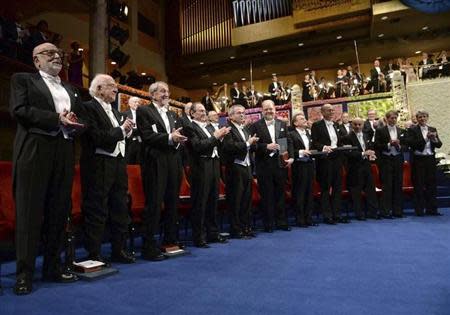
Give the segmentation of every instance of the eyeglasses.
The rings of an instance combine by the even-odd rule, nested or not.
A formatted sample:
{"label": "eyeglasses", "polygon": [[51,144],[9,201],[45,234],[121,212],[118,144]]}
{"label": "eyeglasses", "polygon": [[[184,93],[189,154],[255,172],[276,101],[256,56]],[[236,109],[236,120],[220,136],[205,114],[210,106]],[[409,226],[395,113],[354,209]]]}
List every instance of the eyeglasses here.
{"label": "eyeglasses", "polygon": [[64,58],[65,54],[65,52],[63,50],[59,49],[55,50],[45,50],[38,53],[36,54],[42,54],[48,57],[55,57],[57,53],[59,57]]}

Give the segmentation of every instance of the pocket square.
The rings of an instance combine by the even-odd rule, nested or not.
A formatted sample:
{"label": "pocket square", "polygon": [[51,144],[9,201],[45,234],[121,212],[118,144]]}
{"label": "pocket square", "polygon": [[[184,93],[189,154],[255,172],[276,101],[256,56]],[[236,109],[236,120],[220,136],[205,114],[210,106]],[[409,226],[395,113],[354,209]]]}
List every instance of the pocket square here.
{"label": "pocket square", "polygon": [[280,130],[281,132],[284,131],[284,128],[281,128]]}

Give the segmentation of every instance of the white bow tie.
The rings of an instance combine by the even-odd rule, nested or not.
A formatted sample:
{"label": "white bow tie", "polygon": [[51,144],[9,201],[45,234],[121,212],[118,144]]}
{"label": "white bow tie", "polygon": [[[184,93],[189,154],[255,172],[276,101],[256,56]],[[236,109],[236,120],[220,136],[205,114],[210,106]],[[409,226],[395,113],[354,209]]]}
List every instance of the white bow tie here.
{"label": "white bow tie", "polygon": [[110,104],[103,104],[103,106],[106,112],[107,111],[108,113],[108,111],[112,111],[112,108]]}
{"label": "white bow tie", "polygon": [[45,74],[44,78],[52,82],[52,83],[61,84],[61,80],[59,76],[54,76],[47,74]]}
{"label": "white bow tie", "polygon": [[270,120],[272,121],[266,121],[266,125],[269,126],[275,125],[274,124],[275,120]]}
{"label": "white bow tie", "polygon": [[334,122],[330,121],[326,121],[326,125],[329,126],[333,126],[334,124]]}

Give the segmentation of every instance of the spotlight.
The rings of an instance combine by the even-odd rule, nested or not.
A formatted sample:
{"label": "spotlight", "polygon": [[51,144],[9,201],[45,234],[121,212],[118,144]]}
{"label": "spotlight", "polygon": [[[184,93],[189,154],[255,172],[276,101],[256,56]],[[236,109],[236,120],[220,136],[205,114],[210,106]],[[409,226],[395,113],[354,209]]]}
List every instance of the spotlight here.
{"label": "spotlight", "polygon": [[120,20],[126,21],[128,18],[129,9],[127,5],[123,2],[113,0],[110,2],[109,9],[109,14],[119,19]]}
{"label": "spotlight", "polygon": [[119,68],[123,67],[128,61],[130,58],[130,56],[121,51],[119,47],[117,47],[112,51],[110,52],[109,57],[118,64]]}
{"label": "spotlight", "polygon": [[123,29],[118,25],[114,25],[111,29],[109,33],[110,37],[111,37],[119,41],[120,45],[122,45],[128,40],[129,36],[129,30]]}

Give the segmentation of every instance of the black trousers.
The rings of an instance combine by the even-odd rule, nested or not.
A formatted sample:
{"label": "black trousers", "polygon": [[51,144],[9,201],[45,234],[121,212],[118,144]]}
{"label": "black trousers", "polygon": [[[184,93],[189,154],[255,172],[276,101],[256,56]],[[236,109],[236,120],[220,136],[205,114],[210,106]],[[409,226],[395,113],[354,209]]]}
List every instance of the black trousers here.
{"label": "black trousers", "polygon": [[416,214],[423,214],[424,208],[429,213],[433,214],[437,212],[437,201],[436,197],[437,193],[436,180],[436,160],[434,155],[422,156],[414,155],[412,162],[412,178],[414,186],[414,201]]}
{"label": "black trousers", "polygon": [[359,167],[354,169],[351,173],[348,174],[348,178],[353,176],[353,181],[347,180],[349,184],[349,189],[351,196],[353,204],[353,208],[354,212],[357,217],[364,217],[362,198],[362,192],[365,192],[366,196],[367,211],[369,216],[374,217],[378,214],[378,203],[374,181],[371,171],[371,167],[370,162],[366,160]]}
{"label": "black trousers", "polygon": [[244,231],[243,230],[251,228],[251,213],[252,191],[252,182],[253,178],[252,173],[251,166],[244,166],[234,163],[227,166],[226,183],[226,195],[228,207],[230,215],[230,234],[237,234]]}
{"label": "black trousers", "polygon": [[382,186],[382,192],[380,204],[382,215],[402,215],[403,211],[403,206],[402,202],[403,198],[402,186],[403,180],[403,155],[399,154],[395,156],[389,156],[381,154],[379,158],[379,162],[380,178]]}
{"label": "black trousers", "polygon": [[145,238],[144,250],[150,251],[156,248],[156,242],[153,237],[159,230],[163,203],[164,205],[164,214],[163,218],[164,226],[164,243],[174,243],[178,237],[178,202],[181,177],[181,160],[178,153],[168,153],[157,158],[144,162],[145,175],[145,179],[146,206],[144,210]]}
{"label": "black trousers", "polygon": [[192,225],[193,238],[194,242],[201,242],[205,241],[205,236],[209,239],[217,238],[219,231],[217,224],[216,218],[219,193],[220,163],[218,158],[200,158],[196,161],[193,161],[192,166],[191,181],[191,190],[192,208],[190,216]]}
{"label": "black trousers", "polygon": [[[328,219],[339,218],[340,216],[342,185],[342,160],[341,155],[335,153],[327,157],[316,160],[317,166],[316,177],[320,185],[321,189],[320,203],[323,216]],[[330,192],[330,187],[331,189],[331,195]]]}
{"label": "black trousers", "polygon": [[127,164],[135,165],[137,164],[141,164],[142,160],[141,143],[137,140],[128,140],[126,143],[126,152],[125,150],[126,160]]}
{"label": "black trousers", "polygon": [[273,227],[274,223],[278,226],[285,226],[288,224],[285,206],[285,191],[287,176],[287,169],[283,168],[280,168],[279,163],[278,156],[273,157],[273,158],[266,160],[264,164],[256,165],[256,174],[261,197],[261,210],[262,208],[264,226],[267,228]]}
{"label": "black trousers", "polygon": [[304,162],[300,161],[296,161],[292,166],[292,196],[296,214],[296,218],[297,224],[307,224],[312,222],[312,214],[314,202],[313,197],[314,165],[312,161]]}
{"label": "black trousers", "polygon": [[38,253],[38,247],[41,236],[44,242],[44,259],[43,274],[50,274],[58,272],[60,265],[60,253],[64,238],[64,228],[71,209],[71,194],[74,169],[74,148],[72,140],[65,140],[61,134],[55,137],[33,134],[29,134],[24,143],[16,164],[15,190],[16,216],[16,246],[17,266],[16,272],[17,276],[32,279],[35,266],[35,260]]}
{"label": "black trousers", "polygon": [[83,178],[82,184],[87,186],[83,190],[86,194],[83,198],[82,212],[84,219],[85,246],[90,255],[100,255],[101,251],[101,244],[103,239],[105,227],[107,222],[110,224],[111,234],[111,240],[113,251],[117,251],[122,250],[125,242],[130,222],[130,218],[128,210],[127,200],[128,183],[125,158],[119,157],[111,157],[103,155],[95,155],[91,164],[92,168],[86,169],[85,165],[81,165],[82,169],[81,173]]}

